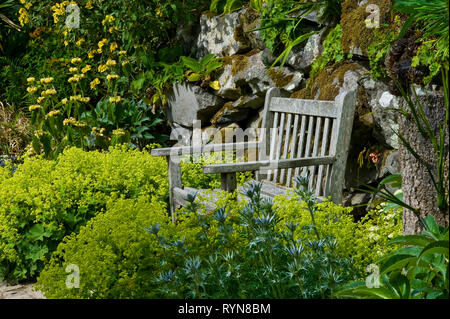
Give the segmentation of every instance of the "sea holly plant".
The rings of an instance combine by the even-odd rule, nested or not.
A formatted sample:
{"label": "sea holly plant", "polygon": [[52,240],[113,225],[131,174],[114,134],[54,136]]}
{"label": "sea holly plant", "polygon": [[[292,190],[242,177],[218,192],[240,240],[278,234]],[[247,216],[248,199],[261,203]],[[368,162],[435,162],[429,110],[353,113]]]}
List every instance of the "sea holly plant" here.
{"label": "sea holly plant", "polygon": [[377,264],[381,264],[378,280],[372,287],[368,287],[365,281],[352,282],[341,287],[333,296],[341,298],[400,299],[449,299],[449,229],[437,225],[434,217],[428,215],[426,219],[421,219],[426,229],[419,235],[408,235],[395,238],[390,241],[390,245],[401,244],[405,246],[382,257]]}
{"label": "sea holly plant", "polygon": [[187,198],[188,204],[179,214],[181,224],[184,216],[193,216],[190,221],[196,221],[194,227],[198,229],[197,242],[184,241],[180,243],[161,236],[159,228],[149,226],[149,233],[157,238],[165,252],[161,263],[162,271],[154,280],[158,287],[159,297],[166,298],[325,298],[330,296],[336,286],[355,278],[351,259],[339,257],[335,250],[339,244],[334,237],[324,235],[317,239],[310,237],[304,240],[296,239],[295,235],[298,224],[290,222],[283,222],[271,200],[263,198],[261,191],[262,183],[252,183],[242,192],[249,200],[236,211],[228,207],[218,207],[215,211],[207,213],[201,211],[194,195]]}

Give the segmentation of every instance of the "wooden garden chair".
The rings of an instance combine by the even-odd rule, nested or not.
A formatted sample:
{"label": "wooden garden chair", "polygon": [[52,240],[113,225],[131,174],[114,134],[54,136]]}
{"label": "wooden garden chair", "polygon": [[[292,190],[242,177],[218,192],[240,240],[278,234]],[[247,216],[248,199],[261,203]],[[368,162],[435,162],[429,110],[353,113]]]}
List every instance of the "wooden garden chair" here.
{"label": "wooden garden chair", "polygon": [[346,163],[352,129],[355,106],[356,96],[354,91],[345,91],[338,95],[334,101],[323,101],[287,98],[281,97],[279,88],[271,88],[266,95],[261,132],[258,140],[254,142],[243,142],[153,149],[150,153],[154,156],[165,156],[168,162],[171,211],[174,221],[176,217],[174,213],[177,208],[187,203],[186,199],[189,194],[194,194],[197,190],[182,186],[180,164],[179,160],[180,156],[188,154],[192,155],[212,152],[252,150],[257,150],[258,157],[256,161],[208,165],[203,166],[203,173],[210,174],[221,174],[221,189],[232,193],[236,188],[236,172],[257,171],[255,180],[262,181],[262,194],[269,197],[285,194],[288,189],[294,186],[294,177],[307,173],[309,180],[309,189],[314,191],[316,197],[327,198],[331,196],[331,200],[338,204],[342,201]]}

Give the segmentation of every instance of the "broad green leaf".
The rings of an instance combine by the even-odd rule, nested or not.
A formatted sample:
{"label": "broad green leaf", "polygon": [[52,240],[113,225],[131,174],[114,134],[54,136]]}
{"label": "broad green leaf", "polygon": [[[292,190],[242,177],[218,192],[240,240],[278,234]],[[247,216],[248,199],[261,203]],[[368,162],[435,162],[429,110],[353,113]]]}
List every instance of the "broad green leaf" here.
{"label": "broad green leaf", "polygon": [[428,244],[433,241],[433,240],[429,238],[422,235],[406,235],[404,236],[400,236],[393,239],[389,241],[389,245],[397,244],[406,245],[411,245],[424,247]]}
{"label": "broad green leaf", "polygon": [[188,81],[193,82],[199,81],[201,78],[201,74],[197,73],[193,73],[191,74],[187,77],[187,79]]}
{"label": "broad green leaf", "polygon": [[393,174],[389,176],[388,176],[382,180],[379,184],[379,188],[380,187],[386,184],[392,183],[392,187],[398,188],[401,187],[402,183],[402,179],[401,174]]}
{"label": "broad green leaf", "polygon": [[394,271],[401,271],[403,268],[409,264],[413,264],[417,261],[417,257],[415,256],[410,255],[406,254],[397,254],[388,259],[381,267],[380,272],[381,276],[389,272]]}
{"label": "broad green leaf", "polygon": [[419,260],[425,256],[431,254],[442,254],[446,256],[449,256],[449,241],[441,240],[443,241],[438,241],[428,244],[423,250],[419,256]]}

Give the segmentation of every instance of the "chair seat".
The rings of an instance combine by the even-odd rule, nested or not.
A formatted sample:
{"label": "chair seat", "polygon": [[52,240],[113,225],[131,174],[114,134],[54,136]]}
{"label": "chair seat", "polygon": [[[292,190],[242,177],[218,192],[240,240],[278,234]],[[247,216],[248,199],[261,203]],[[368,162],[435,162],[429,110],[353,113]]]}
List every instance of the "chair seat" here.
{"label": "chair seat", "polygon": [[[177,204],[184,206],[187,204],[186,199],[188,195],[194,196],[196,194],[201,197],[208,198],[208,200],[200,202],[205,205],[205,207],[208,211],[212,211],[217,208],[215,203],[219,197],[221,192],[224,192],[220,189],[209,190],[207,189],[197,189],[189,187],[184,187],[184,189],[179,188],[175,188],[175,192],[176,200]],[[288,190],[292,190],[290,188],[267,181],[262,181],[261,196],[264,199],[272,199],[276,196],[283,195],[288,195]],[[237,187],[239,192],[243,196],[238,196],[238,202],[245,198],[242,192],[248,189],[249,184],[256,181],[251,181]]]}

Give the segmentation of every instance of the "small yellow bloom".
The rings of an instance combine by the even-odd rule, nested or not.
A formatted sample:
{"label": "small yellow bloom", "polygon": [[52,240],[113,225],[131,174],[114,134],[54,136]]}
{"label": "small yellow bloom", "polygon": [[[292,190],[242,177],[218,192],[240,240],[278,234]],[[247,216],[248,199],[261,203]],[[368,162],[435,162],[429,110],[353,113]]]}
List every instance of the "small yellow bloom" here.
{"label": "small yellow bloom", "polygon": [[85,40],[86,39],[83,38],[79,39],[76,43],[77,46],[81,46],[85,41]]}
{"label": "small yellow bloom", "polygon": [[66,39],[64,42],[65,47],[66,45],[67,47],[69,43]]}
{"label": "small yellow bloom", "polygon": [[98,71],[101,73],[105,72],[108,68],[109,67],[105,64],[102,64],[98,66]]}
{"label": "small yellow bloom", "polygon": [[88,52],[88,58],[92,59],[95,55],[95,53],[98,51],[96,50],[92,50]]}
{"label": "small yellow bloom", "polygon": [[27,90],[27,92],[31,94],[35,93],[38,89],[37,87],[28,87]]}
{"label": "small yellow bloom", "polygon": [[127,51],[123,50],[121,50],[120,52],[119,50],[119,55],[123,55],[127,54]]}
{"label": "small yellow bloom", "polygon": [[107,80],[110,81],[113,79],[118,79],[119,77],[118,75],[114,74],[110,74],[108,75],[107,76]]}
{"label": "small yellow bloom", "polygon": [[30,112],[34,110],[40,109],[42,107],[39,105],[31,105],[29,108],[29,110]]}
{"label": "small yellow bloom", "polygon": [[28,79],[27,77],[27,82],[30,83],[31,83],[35,81],[35,78],[33,77],[29,77]]}
{"label": "small yellow bloom", "polygon": [[122,98],[119,96],[115,96],[117,97],[111,97],[109,98],[109,102],[114,103],[118,103],[122,101]]}
{"label": "small yellow bloom", "polygon": [[82,68],[81,72],[84,73],[85,73],[91,70],[91,66],[88,64],[83,68]]}
{"label": "small yellow bloom", "polygon": [[116,61],[112,59],[108,59],[106,63],[107,66],[114,66],[116,65]]}
{"label": "small yellow bloom", "polygon": [[72,65],[73,64],[81,63],[82,59],[81,61],[81,58],[80,58],[76,57],[78,58],[73,58],[71,61]]}
{"label": "small yellow bloom", "polygon": [[78,72],[78,68],[74,67],[70,67],[72,68],[69,68],[69,72],[71,73],[75,73]]}
{"label": "small yellow bloom", "polygon": [[112,134],[118,136],[122,136],[126,134],[125,130],[123,129],[117,129],[113,131]]}
{"label": "small yellow bloom", "polygon": [[110,46],[110,51],[114,51],[117,50],[118,46],[119,45],[115,42],[113,42]]}
{"label": "small yellow bloom", "polygon": [[92,2],[90,1],[88,1],[85,6],[86,9],[92,9],[93,7]]}
{"label": "small yellow bloom", "polygon": [[98,84],[100,84],[100,80],[97,78],[94,79],[94,80],[90,82],[90,85],[91,89],[95,89]]}
{"label": "small yellow bloom", "polygon": [[39,104],[46,98],[44,97],[40,96],[42,97],[38,97],[37,99],[37,103]]}
{"label": "small yellow bloom", "polygon": [[47,113],[45,117],[46,119],[57,115],[61,113],[60,110],[52,110],[54,111],[50,111],[48,114]]}
{"label": "small yellow bloom", "polygon": [[61,102],[63,105],[67,104],[68,100],[69,99],[65,98],[61,100]]}
{"label": "small yellow bloom", "polygon": [[102,38],[102,40],[98,42],[98,48],[101,49],[108,41],[108,40],[104,38],[103,40]]}
{"label": "small yellow bloom", "polygon": [[54,95],[58,92],[54,89],[49,89],[47,90],[42,92],[41,95],[43,97],[45,97],[49,95]]}
{"label": "small yellow bloom", "polygon": [[122,66],[127,66],[125,65],[129,64],[129,61],[123,61],[122,64]]}
{"label": "small yellow bloom", "polygon": [[117,26],[113,26],[109,28],[108,32],[112,34],[114,31],[118,31],[118,27]]}
{"label": "small yellow bloom", "polygon": [[54,78],[52,77],[48,77],[50,78],[44,78],[40,79],[41,84],[42,83],[49,84],[52,82],[53,82]]}

